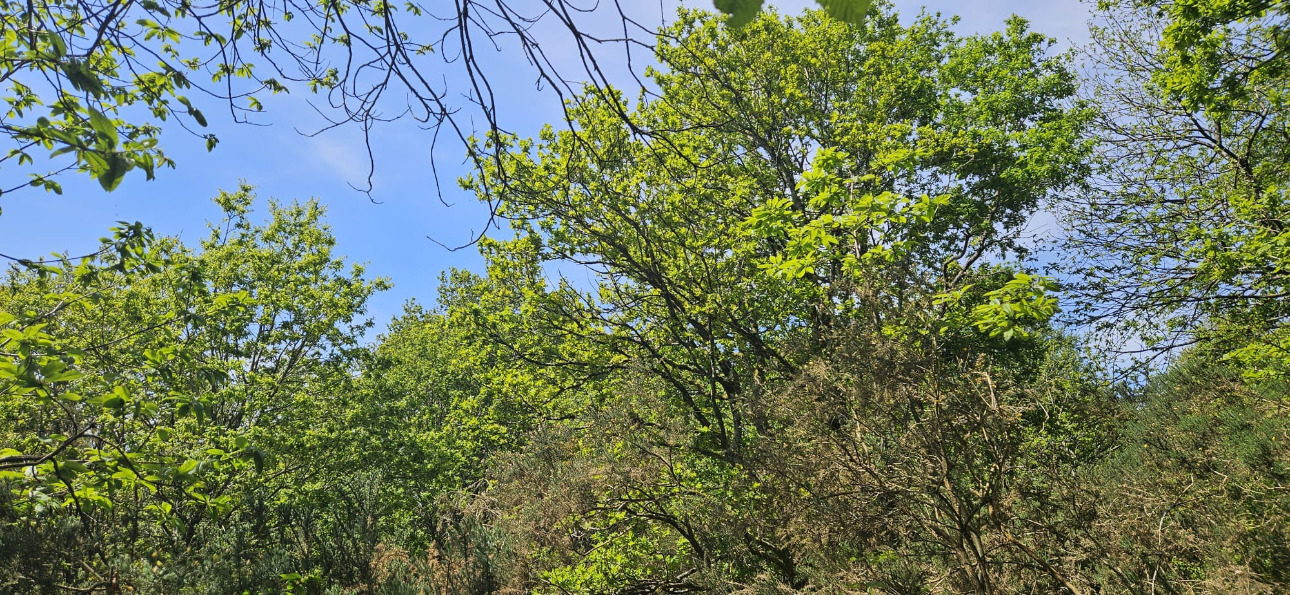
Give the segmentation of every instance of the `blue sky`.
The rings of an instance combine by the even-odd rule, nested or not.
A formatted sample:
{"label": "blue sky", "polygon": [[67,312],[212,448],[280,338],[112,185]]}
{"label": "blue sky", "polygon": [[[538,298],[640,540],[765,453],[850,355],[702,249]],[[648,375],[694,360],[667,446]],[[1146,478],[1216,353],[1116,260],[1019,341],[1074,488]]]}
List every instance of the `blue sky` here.
{"label": "blue sky", "polygon": [[[209,155],[200,139],[169,131],[162,139],[167,152],[178,161],[178,169],[161,171],[151,183],[133,171],[116,191],[107,194],[91,181],[65,176],[62,197],[32,190],[0,196],[0,253],[31,258],[54,252],[87,253],[117,220],[142,221],[163,235],[177,235],[192,246],[206,235],[205,221],[220,215],[210,199],[221,188],[234,189],[240,179],[255,185],[262,200],[272,197],[282,200],[317,198],[328,206],[328,220],[338,240],[338,252],[357,262],[367,262],[370,274],[391,277],[395,288],[375,298],[368,309],[380,329],[411,297],[427,303],[434,300],[440,272],[450,267],[476,269],[482,263],[473,247],[452,253],[430,239],[453,245],[469,240],[486,222],[486,210],[451,181],[462,172],[459,145],[443,142],[437,157],[448,207],[439,202],[429,167],[429,133],[404,120],[376,129],[374,147],[378,168],[374,182],[374,203],[349,185],[364,185],[367,162],[360,135],[356,129],[338,129],[313,137],[302,136],[296,129],[315,130],[321,122],[299,94],[267,100],[262,126],[237,125],[213,106],[203,109],[221,144]],[[923,2],[895,0],[898,11],[911,18],[922,9],[962,17],[956,30],[965,34],[997,30],[1011,13],[1030,19],[1033,29],[1058,39],[1062,48],[1086,39],[1087,5],[1076,0],[927,0]],[[501,116],[519,133],[533,133],[544,123],[558,121],[560,113],[552,95],[535,91],[532,73],[517,55],[503,53],[491,58],[499,89]],[[809,0],[771,2],[781,13],[795,14],[814,3]],[[653,18],[676,4],[671,0],[666,4],[650,4]],[[548,48],[558,58],[573,59],[569,48]],[[711,0],[693,0],[683,4],[711,10]]]}

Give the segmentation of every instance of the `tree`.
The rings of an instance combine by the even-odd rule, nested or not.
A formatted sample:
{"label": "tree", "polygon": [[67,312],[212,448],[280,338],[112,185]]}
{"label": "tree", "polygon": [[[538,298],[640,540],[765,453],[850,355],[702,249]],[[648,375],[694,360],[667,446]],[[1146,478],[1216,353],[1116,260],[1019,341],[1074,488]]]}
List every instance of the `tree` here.
{"label": "tree", "polygon": [[1048,190],[1077,180],[1083,166],[1078,132],[1088,114],[1056,105],[1074,89],[1061,61],[1040,57],[1043,40],[1015,20],[1006,34],[957,41],[931,18],[902,31],[892,14],[879,15],[862,31],[812,16],[799,23],[766,19],[732,33],[692,12],[676,24],[675,43],[661,45],[660,58],[672,71],[655,74],[663,96],[638,108],[636,119],[677,132],[667,138],[675,150],[654,151],[655,143],[638,141],[612,116],[618,108],[591,94],[575,106],[577,132],[546,131],[538,141],[498,139],[509,151],[500,169],[490,168],[467,184],[481,189],[491,177],[523,181],[506,198],[503,215],[514,219],[522,234],[539,238],[542,259],[575,263],[595,269],[603,281],[597,295],[558,307],[591,333],[628,357],[645,350],[659,375],[704,378],[678,395],[724,449],[739,449],[739,430],[720,426],[751,387],[737,378],[759,368],[765,381],[792,376],[799,365],[778,348],[792,337],[822,337],[831,328],[858,324],[891,332],[908,323],[923,332],[935,322],[902,318],[947,313],[975,281],[986,255],[1024,252],[1016,232]]}
{"label": "tree", "polygon": [[[209,581],[235,591],[253,587],[257,565],[208,575],[201,556],[256,556],[252,545],[243,553],[211,536],[236,537],[218,526],[251,515],[265,500],[317,479],[315,461],[333,448],[342,428],[336,417],[345,397],[359,336],[371,323],[361,318],[364,302],[386,282],[364,280],[361,266],[348,270],[331,253],[334,243],[317,204],[271,206],[272,221],[256,227],[247,216],[254,195],[245,187],[217,198],[226,213],[197,253],[169,239],[153,240],[139,225],[122,228],[104,250],[77,263],[67,259],[13,270],[1,298],[5,360],[0,366],[0,409],[6,421],[0,463],[5,494],[2,529],[12,549],[5,552],[3,579],[8,588],[53,590],[57,584],[79,589],[157,588]],[[56,558],[48,548],[65,547]]]}
{"label": "tree", "polygon": [[[1138,0],[1137,5],[1153,10],[1166,23],[1160,36],[1160,48],[1164,60],[1153,78],[1160,88],[1189,108],[1221,113],[1232,108],[1230,101],[1248,99],[1251,91],[1257,94],[1264,85],[1275,85],[1287,75],[1285,60],[1290,49],[1290,31],[1285,18],[1290,17],[1290,4],[1282,0],[1243,0],[1228,2],[1205,0],[1164,1],[1158,0]],[[1239,53],[1231,50],[1239,46]]]}
{"label": "tree", "polygon": [[[1200,342],[1216,355],[1242,362],[1250,374],[1283,374],[1287,368],[1286,294],[1290,287],[1284,270],[1288,261],[1285,198],[1290,171],[1284,158],[1287,134],[1286,73],[1281,62],[1258,62],[1283,50],[1285,32],[1278,2],[1245,16],[1265,16],[1242,24],[1213,22],[1212,3],[1173,3],[1159,15],[1130,3],[1105,3],[1094,36],[1094,76],[1087,91],[1103,108],[1096,130],[1104,168],[1098,185],[1077,208],[1068,210],[1073,251],[1088,260],[1083,284],[1088,316],[1140,335],[1154,351]],[[1230,3],[1233,9],[1253,3]]]}
{"label": "tree", "polygon": [[[1087,146],[1080,138],[1089,113],[1066,102],[1075,89],[1066,59],[1045,56],[1046,40],[1015,19],[999,34],[959,39],[931,16],[904,27],[883,10],[855,29],[812,13],[797,21],[766,16],[734,30],[698,13],[685,13],[659,45],[658,97],[639,100],[632,120],[664,134],[641,139],[615,115],[627,102],[592,92],[572,104],[573,131],[545,130],[536,140],[494,136],[481,150],[503,156],[466,184],[476,189],[510,179],[500,213],[515,223],[514,258],[576,264],[596,273],[591,291],[553,293],[543,303],[542,316],[616,359],[604,370],[617,398],[592,407],[573,427],[549,427],[533,457],[503,467],[515,483],[503,509],[535,510],[528,556],[547,563],[529,579],[556,592],[682,592],[759,584],[798,588],[842,577],[808,537],[812,506],[862,506],[880,516],[871,486],[859,481],[819,493],[796,472],[823,462],[782,452],[799,430],[822,442],[837,433],[864,441],[866,413],[890,425],[881,440],[909,424],[945,424],[924,448],[904,443],[911,470],[940,460],[955,467],[944,493],[924,492],[929,506],[910,513],[913,520],[946,513],[946,493],[973,499],[974,509],[927,554],[935,570],[911,580],[925,586],[949,574],[988,592],[998,569],[1023,563],[1030,580],[1055,581],[1063,574],[1027,556],[1024,541],[1006,542],[969,474],[1000,468],[1010,486],[1020,472],[1013,447],[1002,446],[983,464],[975,438],[998,422],[1000,446],[1020,441],[1025,424],[1004,423],[1013,413],[989,409],[984,373],[1000,386],[1032,380],[1045,343],[1039,339],[1055,307],[1043,279],[989,263],[992,256],[1013,263],[1027,250],[1017,234],[1041,200],[1082,177]],[[854,372],[875,379],[893,343],[899,405],[821,420],[801,415],[833,393],[794,388],[808,372],[848,352],[875,358],[874,369]],[[993,532],[998,558],[958,561],[955,551],[974,530]],[[841,539],[856,552],[868,547],[863,527]],[[1034,392],[1018,389],[1019,408],[1033,407]],[[536,484],[541,504],[523,503]]]}
{"label": "tree", "polygon": [[[596,60],[597,45],[622,45],[629,62],[639,34],[653,35],[618,3],[613,4],[622,26],[612,39],[580,28],[586,8],[564,0],[546,0],[527,7],[505,0],[457,2],[451,9],[365,0],[195,3],[175,0],[128,2],[89,0],[27,2],[7,0],[0,5],[0,53],[5,57],[0,73],[6,106],[0,126],[8,145],[0,161],[22,181],[7,180],[3,193],[30,185],[61,193],[56,174],[73,169],[89,175],[109,191],[117,186],[129,170],[139,169],[151,180],[157,168],[175,166],[159,143],[162,126],[169,122],[186,129],[208,125],[203,110],[214,100],[239,123],[263,109],[266,94],[307,90],[323,99],[321,113],[331,127],[352,123],[367,133],[378,123],[407,116],[433,129],[432,148],[442,132],[465,143],[471,134],[470,116],[480,115],[488,132],[502,131],[484,48],[510,36],[519,43],[514,51],[533,64],[537,81],[563,95],[569,91],[569,75],[547,54],[533,28],[544,19],[553,21],[582,58],[583,76],[596,87],[608,86],[609,76]],[[837,16],[860,22],[869,0],[834,0],[823,3]],[[722,2],[737,22],[755,13],[760,2]],[[219,141],[213,134],[202,134],[209,150]]]}

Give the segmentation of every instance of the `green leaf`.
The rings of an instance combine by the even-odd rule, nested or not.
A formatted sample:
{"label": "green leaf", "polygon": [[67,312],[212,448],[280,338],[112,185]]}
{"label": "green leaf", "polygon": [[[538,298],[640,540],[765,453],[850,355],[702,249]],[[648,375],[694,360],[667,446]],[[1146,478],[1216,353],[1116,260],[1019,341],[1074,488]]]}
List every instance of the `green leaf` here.
{"label": "green leaf", "polygon": [[119,143],[119,136],[115,125],[112,120],[96,109],[88,108],[90,125],[100,138],[107,141],[109,148],[115,148]]}
{"label": "green leaf", "polygon": [[75,370],[68,369],[55,373],[44,376],[47,382],[66,382],[78,379],[84,376],[84,374]]}
{"label": "green leaf", "polygon": [[111,475],[112,478],[132,482],[137,480],[138,478],[137,474],[133,471],[127,468],[122,468]]}
{"label": "green leaf", "polygon": [[715,7],[722,12],[730,15],[727,22],[729,26],[736,27],[742,26],[752,21],[760,11],[763,1],[761,0],[714,0]]}
{"label": "green leaf", "polygon": [[75,88],[89,93],[95,97],[101,97],[104,93],[103,84],[99,73],[95,72],[88,64],[79,60],[65,60],[62,65],[63,72],[67,79]]}
{"label": "green leaf", "polygon": [[872,5],[872,0],[817,0],[818,4],[825,9],[830,16],[841,21],[857,25],[862,24],[865,16]]}
{"label": "green leaf", "polygon": [[98,181],[103,189],[110,192],[116,189],[120,184],[123,179],[125,174],[130,168],[130,163],[123,155],[115,153],[107,155],[106,162],[106,168],[97,173]]}

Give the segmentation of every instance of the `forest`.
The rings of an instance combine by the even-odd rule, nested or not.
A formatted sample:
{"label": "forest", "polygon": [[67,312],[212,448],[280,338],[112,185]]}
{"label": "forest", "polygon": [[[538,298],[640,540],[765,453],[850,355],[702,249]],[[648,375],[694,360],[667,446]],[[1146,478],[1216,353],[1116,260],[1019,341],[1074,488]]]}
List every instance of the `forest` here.
{"label": "forest", "polygon": [[[221,213],[194,242],[153,232],[146,222],[121,222],[89,254],[13,255],[0,243],[0,593],[604,594],[1290,594],[1290,3],[1285,0],[1101,0],[1090,5],[1089,43],[1064,51],[1018,16],[981,35],[956,33],[954,17],[897,10],[889,1],[832,0],[792,16],[748,0],[686,3],[647,36],[634,34],[640,88],[618,86],[602,70],[614,51],[573,26],[579,10],[626,15],[623,3],[538,2],[569,27],[561,40],[538,39],[510,0],[458,0],[437,34],[421,23],[449,5],[360,0],[0,0],[0,123],[5,194],[38,193],[55,201],[69,179],[91,180],[105,197],[123,181],[200,167],[165,152],[161,130],[184,128],[215,150],[206,121],[256,113],[285,91],[323,96],[337,123],[367,131],[393,96],[409,104],[406,124],[432,127],[469,171],[444,185],[478,199],[493,224],[471,241],[484,266],[436,271],[440,287],[386,322],[369,314],[369,301],[396,282],[342,256],[320,200],[261,202],[251,184],[210,192]],[[497,73],[471,51],[507,27],[565,112],[534,135],[515,133],[490,105]],[[579,67],[558,72],[546,53],[558,42],[578,47]],[[439,58],[470,76],[438,79],[424,64]],[[1032,226],[1043,217],[1062,233],[1038,240]]]}

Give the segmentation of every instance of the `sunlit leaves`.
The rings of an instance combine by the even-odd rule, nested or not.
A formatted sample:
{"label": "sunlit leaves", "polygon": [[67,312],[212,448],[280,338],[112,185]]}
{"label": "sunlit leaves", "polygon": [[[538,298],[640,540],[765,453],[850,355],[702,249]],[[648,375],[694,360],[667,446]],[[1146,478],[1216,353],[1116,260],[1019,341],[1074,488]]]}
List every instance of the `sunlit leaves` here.
{"label": "sunlit leaves", "polygon": [[1158,12],[1166,18],[1161,44],[1163,63],[1150,74],[1159,87],[1191,109],[1220,113],[1236,108],[1260,89],[1284,79],[1290,71],[1285,58],[1290,49],[1290,4],[1276,0],[1187,0],[1171,2],[1156,0],[1137,0],[1136,4]]}
{"label": "sunlit leaves", "polygon": [[872,0],[817,0],[818,4],[833,18],[854,24],[860,24],[872,5]]}
{"label": "sunlit leaves", "polygon": [[1028,337],[1037,329],[1044,329],[1048,322],[1057,312],[1057,301],[1051,294],[1056,288],[1055,282],[1047,277],[1016,273],[1013,278],[1001,287],[986,293],[985,297],[988,301],[975,307],[972,311],[974,326],[991,337],[1000,336],[1005,340]]}
{"label": "sunlit leaves", "polygon": [[[20,260],[0,296],[0,418],[8,423],[0,432],[0,488],[10,491],[5,506],[28,519],[74,519],[107,557],[129,553],[138,542],[109,536],[117,518],[154,536],[187,530],[234,512],[259,473],[288,464],[283,461],[317,445],[330,417],[319,406],[346,377],[357,339],[369,323],[360,318],[365,300],[385,282],[363,280],[361,269],[348,269],[329,252],[334,241],[322,223],[318,205],[271,206],[272,221],[257,226],[247,218],[254,196],[245,188],[219,197],[227,216],[198,253],[170,239],[158,239],[140,224],[121,224],[95,253],[80,259]],[[106,567],[86,566],[90,573],[111,571]]]}
{"label": "sunlit leaves", "polygon": [[892,264],[904,256],[913,237],[909,231],[918,225],[930,223],[937,206],[947,204],[947,196],[906,198],[890,191],[866,191],[876,180],[876,175],[848,176],[845,169],[850,157],[827,147],[818,152],[811,168],[802,174],[797,187],[807,198],[809,210],[795,209],[787,198],[772,198],[754,209],[744,224],[745,232],[761,241],[784,242],[782,249],[775,251],[759,266],[791,279],[801,278],[821,268],[839,267],[857,283],[863,283],[866,270]]}
{"label": "sunlit leaves", "polygon": [[728,22],[732,26],[741,26],[751,21],[760,12],[762,4],[762,0],[714,0],[714,4],[717,9],[730,15]]}
{"label": "sunlit leaves", "polygon": [[[872,0],[817,0],[818,4],[833,18],[852,24],[860,24],[872,5]],[[729,15],[728,24],[734,27],[740,27],[751,21],[758,15],[762,8],[763,0],[714,0],[715,7],[720,11]]]}
{"label": "sunlit leaves", "polygon": [[[189,6],[168,2],[115,3],[111,2],[72,3],[44,2],[3,2],[0,14],[0,50],[6,58],[0,70],[0,97],[9,109],[1,130],[19,161],[4,167],[29,166],[32,186],[61,193],[61,185],[51,179],[70,168],[97,180],[104,190],[116,189],[129,171],[140,170],[151,180],[157,168],[174,166],[158,145],[160,127],[143,119],[150,115],[163,123],[174,113],[186,114],[189,121],[205,128],[205,116],[178,92],[191,86],[186,74],[209,63],[218,75],[257,80],[254,67],[227,50],[251,27],[273,27],[257,7],[235,3],[226,7],[229,16],[238,15],[232,22],[232,37],[214,31],[209,22],[184,20],[195,15]],[[255,89],[242,93],[226,87],[227,100],[285,91],[282,84],[271,78],[254,82]],[[214,57],[191,54],[194,40],[214,45]],[[214,136],[204,135],[209,148],[217,142]],[[195,31],[183,32],[180,22],[194,26]],[[255,51],[268,52],[268,45],[256,44]],[[44,156],[30,150],[38,147],[48,151]]]}

